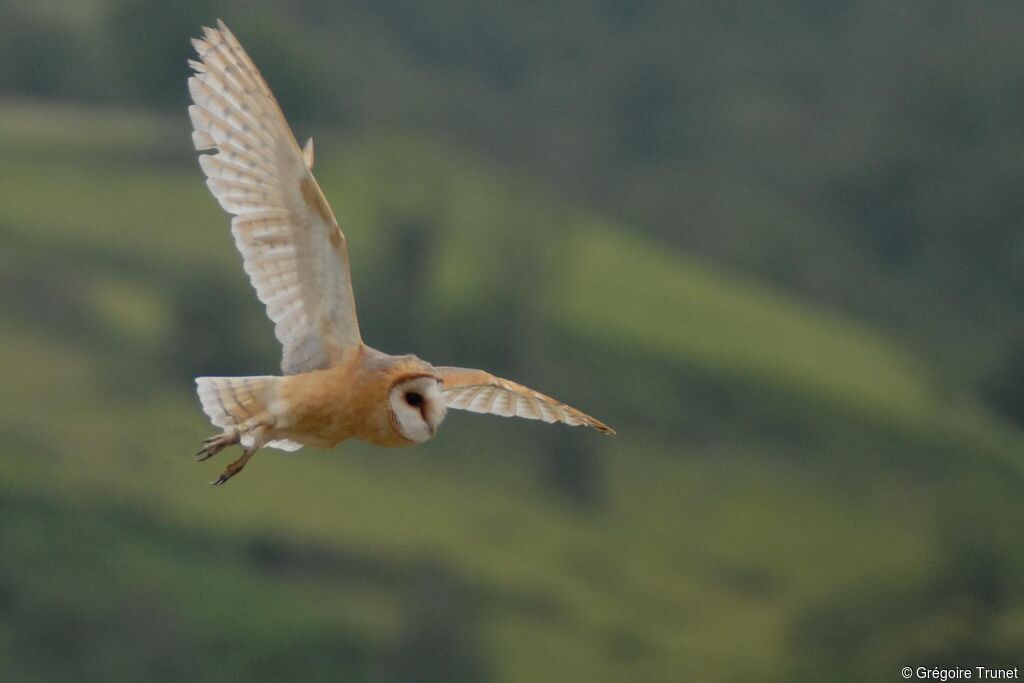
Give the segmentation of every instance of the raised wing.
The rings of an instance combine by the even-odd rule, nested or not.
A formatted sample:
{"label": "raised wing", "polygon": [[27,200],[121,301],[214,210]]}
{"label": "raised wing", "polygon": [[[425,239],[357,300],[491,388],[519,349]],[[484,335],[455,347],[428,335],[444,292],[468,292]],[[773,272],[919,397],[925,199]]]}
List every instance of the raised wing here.
{"label": "raised wing", "polygon": [[481,370],[452,367],[439,367],[435,369],[443,384],[442,392],[448,407],[472,412],[542,420],[549,423],[560,422],[571,426],[588,425],[607,435],[614,435],[615,431],[600,421],[568,405],[512,381],[500,378]]}
{"label": "raised wing", "polygon": [[198,157],[212,193],[226,211],[233,215],[232,230],[246,270],[275,327],[275,333],[283,348],[282,371],[289,375],[327,367],[361,344],[351,283],[346,240],[312,172],[312,145],[305,154],[301,151],[276,100],[255,65],[223,22],[218,21],[218,29],[203,28],[205,38],[192,40],[201,61],[189,61],[196,74],[187,81],[194,105],[188,108],[194,128],[193,139],[196,149],[217,151]]}

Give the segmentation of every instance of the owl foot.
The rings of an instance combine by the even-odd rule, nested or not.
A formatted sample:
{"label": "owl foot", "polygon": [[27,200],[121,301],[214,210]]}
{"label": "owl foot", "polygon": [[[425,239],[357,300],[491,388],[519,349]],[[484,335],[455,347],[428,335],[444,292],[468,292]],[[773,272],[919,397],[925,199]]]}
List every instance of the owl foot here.
{"label": "owl foot", "polygon": [[220,474],[217,480],[210,482],[213,486],[221,486],[243,469],[248,461],[257,450],[253,448],[244,450],[241,457],[229,464],[225,470]]}
{"label": "owl foot", "polygon": [[206,460],[215,455],[225,448],[239,443],[241,435],[238,429],[233,429],[232,431],[212,436],[208,438],[203,442],[203,446],[196,455],[196,459],[201,462]]}

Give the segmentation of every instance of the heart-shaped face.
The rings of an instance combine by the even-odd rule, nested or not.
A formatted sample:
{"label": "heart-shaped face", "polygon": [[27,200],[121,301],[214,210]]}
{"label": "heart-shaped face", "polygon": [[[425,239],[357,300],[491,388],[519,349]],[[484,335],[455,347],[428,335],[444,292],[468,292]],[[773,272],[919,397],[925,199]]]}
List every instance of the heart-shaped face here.
{"label": "heart-shaped face", "polygon": [[441,391],[441,383],[436,377],[428,375],[417,375],[396,380],[389,392],[388,398],[391,417],[396,428],[403,437],[415,443],[421,443],[433,437],[446,414],[447,407]]}

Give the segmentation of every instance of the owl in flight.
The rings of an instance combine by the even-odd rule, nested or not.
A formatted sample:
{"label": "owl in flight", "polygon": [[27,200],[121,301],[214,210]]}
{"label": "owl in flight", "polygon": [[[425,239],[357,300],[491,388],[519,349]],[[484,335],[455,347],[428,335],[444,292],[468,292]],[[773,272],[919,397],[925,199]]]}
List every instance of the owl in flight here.
{"label": "owl in flight", "polygon": [[282,376],[197,377],[198,397],[207,416],[222,432],[206,440],[196,458],[204,461],[230,445],[240,444],[244,452],[212,483],[220,486],[240,471],[258,449],[265,446],[293,452],[304,445],[326,449],[352,437],[381,446],[406,446],[433,438],[448,408],[593,427],[608,435],[615,431],[595,418],[543,394],[480,370],[435,366],[412,355],[394,356],[375,350],[362,342],[358,325],[345,237],[313,174],[312,139],[301,150],[273,94],[246,52],[222,21],[216,29],[204,28],[204,38],[192,40],[200,61],[188,60],[195,73],[187,82],[194,105],[189,108],[196,150],[216,150],[198,157],[210,191],[232,218],[231,228],[246,271],[275,328],[276,337],[283,346]]}

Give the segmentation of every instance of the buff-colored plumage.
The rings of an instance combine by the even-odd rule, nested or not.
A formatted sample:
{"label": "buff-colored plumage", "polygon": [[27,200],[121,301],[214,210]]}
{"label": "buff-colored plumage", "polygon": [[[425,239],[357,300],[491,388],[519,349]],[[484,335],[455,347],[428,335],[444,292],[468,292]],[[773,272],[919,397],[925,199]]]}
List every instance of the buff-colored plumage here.
{"label": "buff-colored plumage", "polygon": [[213,482],[219,485],[241,470],[255,451],[264,446],[293,451],[304,445],[329,448],[351,437],[382,446],[405,446],[431,438],[448,408],[593,427],[606,434],[615,433],[601,422],[550,397],[483,371],[432,365],[413,356],[390,356],[366,346],[360,336],[352,288],[346,239],[313,174],[313,140],[300,149],[270,89],[238,41],[221,21],[216,29],[204,28],[204,37],[193,41],[200,60],[189,62],[196,73],[187,82],[194,103],[190,108],[195,148],[216,152],[198,157],[210,191],[232,218],[232,231],[246,271],[274,326],[283,349],[282,376],[197,379],[198,396],[209,419],[224,431],[206,441],[198,456],[203,460],[238,442],[244,453]]}

